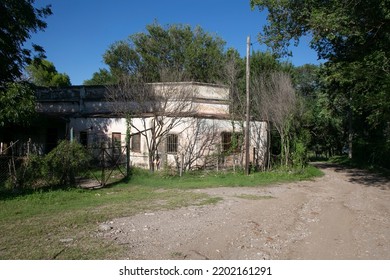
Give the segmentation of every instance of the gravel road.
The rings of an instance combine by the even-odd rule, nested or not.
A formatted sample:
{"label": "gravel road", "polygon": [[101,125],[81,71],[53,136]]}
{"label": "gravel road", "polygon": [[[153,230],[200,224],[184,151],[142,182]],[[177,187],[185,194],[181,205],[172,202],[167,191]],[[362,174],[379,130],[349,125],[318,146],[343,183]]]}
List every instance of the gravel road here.
{"label": "gravel road", "polygon": [[123,258],[136,259],[273,259],[390,259],[390,180],[355,169],[348,169],[335,165],[319,162],[317,165],[326,175],[311,181],[274,185],[266,187],[219,188],[195,190],[193,192],[204,192],[212,196],[221,197],[221,201],[214,205],[194,206],[173,210],[144,213],[129,217],[116,219],[110,222],[110,230],[104,233],[104,237],[126,248],[126,254]]}

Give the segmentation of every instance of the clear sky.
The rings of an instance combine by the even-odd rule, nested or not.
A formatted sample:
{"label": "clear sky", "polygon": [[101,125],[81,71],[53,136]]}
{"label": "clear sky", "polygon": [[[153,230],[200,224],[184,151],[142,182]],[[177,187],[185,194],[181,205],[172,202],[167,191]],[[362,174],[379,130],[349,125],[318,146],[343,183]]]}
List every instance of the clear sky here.
{"label": "clear sky", "polygon": [[[257,42],[257,36],[262,27],[266,22],[266,12],[252,11],[249,4],[250,0],[36,0],[35,7],[41,7],[51,3],[53,14],[46,19],[48,26],[44,31],[32,35],[32,42],[42,46],[46,51],[47,59],[55,64],[58,72],[68,74],[73,85],[80,85],[100,68],[106,68],[102,56],[109,46],[114,42],[125,39],[132,34],[145,31],[145,26],[155,21],[164,26],[170,24],[188,24],[194,27],[199,25],[207,32],[218,35],[226,42],[226,47],[231,47],[237,49],[243,58],[246,54],[246,37],[250,35],[253,44],[252,49],[263,51],[267,49]],[[293,48],[293,57],[288,59],[297,66],[307,63],[317,63],[317,54],[309,48],[307,39],[303,39],[298,48]]]}

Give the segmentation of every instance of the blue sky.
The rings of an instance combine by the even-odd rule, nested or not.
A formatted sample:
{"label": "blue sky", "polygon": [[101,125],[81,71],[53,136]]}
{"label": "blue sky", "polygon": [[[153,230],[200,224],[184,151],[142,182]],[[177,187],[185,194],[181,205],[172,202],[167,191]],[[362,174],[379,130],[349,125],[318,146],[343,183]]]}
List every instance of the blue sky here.
{"label": "blue sky", "polygon": [[[106,68],[102,58],[103,54],[111,44],[119,40],[125,39],[132,34],[145,31],[145,26],[155,21],[164,26],[168,24],[188,24],[194,27],[198,25],[208,32],[220,36],[226,43],[226,47],[232,47],[238,50],[243,58],[246,54],[246,36],[250,36],[253,43],[253,50],[267,50],[257,42],[257,36],[262,27],[266,22],[266,12],[252,11],[249,4],[249,0],[115,0],[36,0],[35,7],[41,7],[51,3],[53,14],[46,19],[48,26],[44,31],[32,35],[32,42],[44,47],[48,60],[53,62],[59,72],[66,73],[70,76],[72,84],[77,85],[81,84],[100,68]],[[317,54],[308,47],[308,39],[304,38],[298,48],[293,48],[293,57],[288,59],[297,66],[307,63],[317,63]]]}

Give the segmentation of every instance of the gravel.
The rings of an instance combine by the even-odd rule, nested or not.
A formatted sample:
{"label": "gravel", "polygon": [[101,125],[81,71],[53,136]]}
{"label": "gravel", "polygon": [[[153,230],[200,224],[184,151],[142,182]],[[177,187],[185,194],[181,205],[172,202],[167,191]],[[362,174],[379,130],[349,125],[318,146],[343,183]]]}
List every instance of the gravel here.
{"label": "gravel", "polygon": [[193,206],[172,210],[142,213],[134,216],[115,219],[99,226],[98,236],[125,247],[126,254],[121,258],[129,259],[276,259],[390,259],[390,183],[387,179],[355,169],[346,169],[330,164],[317,164],[326,175],[311,181],[306,181],[262,187],[220,188],[193,190],[224,199],[214,205]]}

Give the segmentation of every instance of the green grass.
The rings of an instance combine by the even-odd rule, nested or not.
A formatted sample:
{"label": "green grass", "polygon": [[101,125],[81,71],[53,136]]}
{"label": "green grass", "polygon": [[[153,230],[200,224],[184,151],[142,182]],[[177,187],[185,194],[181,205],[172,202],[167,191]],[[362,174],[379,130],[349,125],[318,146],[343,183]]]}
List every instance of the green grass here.
{"label": "green grass", "polygon": [[[197,188],[220,187],[261,186],[275,183],[309,179],[321,175],[320,171],[311,166],[303,171],[291,172],[276,171],[264,173],[257,173],[247,176],[237,173],[199,173],[187,174],[183,177],[166,177],[161,174],[152,174],[143,170],[135,170],[133,176],[129,182],[123,182],[110,187],[96,190],[85,190],[72,188],[66,189],[51,189],[16,194],[4,191],[0,192],[0,259],[122,259],[125,255],[124,247],[97,236],[98,225],[106,221],[119,217],[131,216],[139,213],[184,207],[191,205],[202,205],[218,203],[222,198],[212,196],[202,193],[191,191]],[[67,238],[71,242],[64,242]]]}
{"label": "green grass", "polygon": [[134,175],[131,181],[131,184],[152,187],[175,188],[179,187],[181,189],[191,189],[217,187],[234,187],[257,186],[262,186],[277,183],[305,180],[324,175],[319,169],[309,165],[308,168],[296,170],[287,170],[279,169],[267,172],[257,172],[247,176],[240,172],[211,172],[207,173],[201,172],[195,172],[190,174],[186,174],[182,177],[174,176],[164,176],[158,173],[154,174],[150,174],[148,171],[139,169],[135,170]]}

